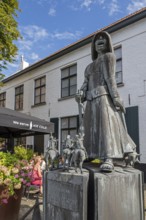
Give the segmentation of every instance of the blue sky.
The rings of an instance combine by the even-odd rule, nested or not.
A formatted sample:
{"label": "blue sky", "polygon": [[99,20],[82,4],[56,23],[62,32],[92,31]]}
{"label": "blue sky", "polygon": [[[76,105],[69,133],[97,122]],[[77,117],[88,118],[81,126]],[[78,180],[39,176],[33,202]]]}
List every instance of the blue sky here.
{"label": "blue sky", "polygon": [[16,43],[19,49],[16,58],[16,62],[8,65],[8,69],[4,73],[7,77],[19,70],[20,56],[23,55],[25,60],[30,64],[32,64],[44,58],[66,46],[77,41],[78,40],[83,38],[103,27],[104,27],[133,12],[143,7],[146,7],[146,0],[19,0],[19,6],[22,12],[18,14],[17,20],[19,25],[19,29],[23,38],[22,40],[18,40]]}

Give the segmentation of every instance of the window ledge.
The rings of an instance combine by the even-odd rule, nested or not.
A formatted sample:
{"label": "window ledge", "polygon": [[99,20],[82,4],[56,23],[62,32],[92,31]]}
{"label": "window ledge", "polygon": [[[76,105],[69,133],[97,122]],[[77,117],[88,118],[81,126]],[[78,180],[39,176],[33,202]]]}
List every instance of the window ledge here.
{"label": "window ledge", "polygon": [[118,84],[117,83],[117,87],[121,87],[125,85],[124,84],[123,82]]}
{"label": "window ledge", "polygon": [[31,106],[31,108],[33,108],[41,106],[46,105],[46,102],[42,102],[44,103],[39,103]]}
{"label": "window ledge", "polygon": [[25,109],[21,108],[23,109],[15,109],[13,110],[20,112],[18,111],[23,111]]}
{"label": "window ledge", "polygon": [[58,101],[61,101],[73,98],[75,98],[75,95],[70,95],[72,96],[62,97],[64,98],[59,98]]}

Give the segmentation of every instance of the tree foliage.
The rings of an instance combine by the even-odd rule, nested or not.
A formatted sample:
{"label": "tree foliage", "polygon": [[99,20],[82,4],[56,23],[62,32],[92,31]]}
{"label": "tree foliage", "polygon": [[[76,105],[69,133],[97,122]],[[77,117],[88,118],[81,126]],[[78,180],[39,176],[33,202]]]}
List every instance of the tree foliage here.
{"label": "tree foliage", "polygon": [[19,7],[18,0],[0,0],[0,75],[3,68],[6,68],[8,62],[12,63],[16,59],[14,59],[17,53],[17,47],[14,42],[16,40],[20,37],[20,34],[18,28],[18,24],[16,20],[17,14],[18,10],[19,12]]}

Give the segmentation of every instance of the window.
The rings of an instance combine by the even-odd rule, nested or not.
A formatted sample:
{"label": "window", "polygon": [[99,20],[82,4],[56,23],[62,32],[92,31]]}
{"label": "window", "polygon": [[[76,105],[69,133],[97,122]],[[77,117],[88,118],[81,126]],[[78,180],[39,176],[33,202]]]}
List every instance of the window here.
{"label": "window", "polygon": [[65,97],[71,96],[75,94],[77,89],[77,66],[76,64],[74,65],[61,70],[61,96],[62,98]]}
{"label": "window", "polygon": [[67,135],[69,135],[72,137],[70,138],[74,138],[77,133],[78,121],[77,123],[78,119],[77,116],[72,116],[74,117],[70,117],[62,118],[61,121],[61,145],[62,147],[63,143],[66,139]]}
{"label": "window", "polygon": [[18,137],[20,138],[15,138],[14,141],[14,146],[18,146],[23,145],[21,146],[26,146],[26,137]]}
{"label": "window", "polygon": [[35,94],[34,100],[34,104],[36,105],[38,104],[45,103],[46,89],[46,77],[45,76],[38,79],[35,80],[35,90],[34,94]]}
{"label": "window", "polygon": [[6,92],[2,93],[0,95],[0,107],[5,107],[6,105]]}
{"label": "window", "polygon": [[20,86],[15,88],[15,110],[22,110],[23,108],[23,94],[24,86],[22,85]]}
{"label": "window", "polygon": [[123,82],[122,75],[122,48],[120,47],[116,48],[114,50],[116,57],[116,80],[117,84],[119,84]]}

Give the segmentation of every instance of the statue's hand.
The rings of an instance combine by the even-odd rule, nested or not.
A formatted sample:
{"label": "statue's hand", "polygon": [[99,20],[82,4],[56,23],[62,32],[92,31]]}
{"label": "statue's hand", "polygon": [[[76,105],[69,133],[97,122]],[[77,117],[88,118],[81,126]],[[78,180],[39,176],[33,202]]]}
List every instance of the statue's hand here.
{"label": "statue's hand", "polygon": [[124,105],[122,100],[118,97],[119,98],[115,98],[114,97],[113,102],[116,108],[119,108],[124,114],[126,112],[125,109]]}
{"label": "statue's hand", "polygon": [[81,100],[83,96],[83,91],[82,90],[78,90],[78,91],[75,96],[75,100],[78,102],[81,102]]}

